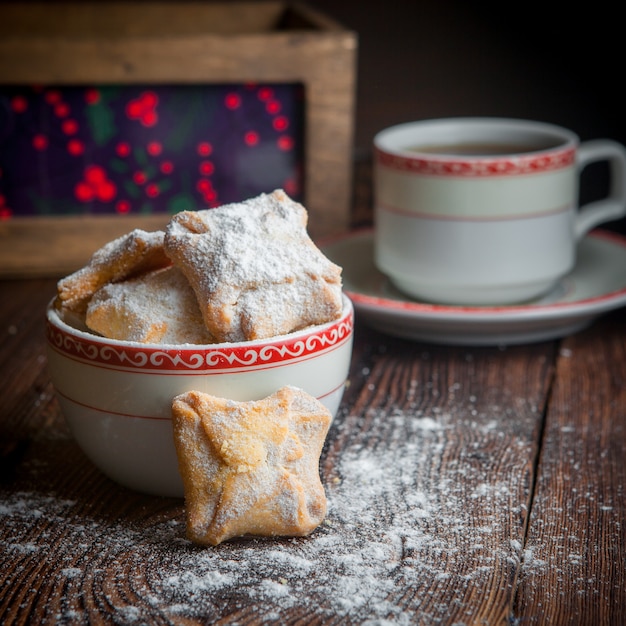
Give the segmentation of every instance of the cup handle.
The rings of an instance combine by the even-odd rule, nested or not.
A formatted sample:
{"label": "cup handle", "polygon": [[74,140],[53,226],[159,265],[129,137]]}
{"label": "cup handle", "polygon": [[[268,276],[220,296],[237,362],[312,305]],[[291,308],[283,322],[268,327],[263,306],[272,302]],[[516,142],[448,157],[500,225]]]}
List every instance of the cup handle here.
{"label": "cup handle", "polygon": [[610,170],[610,186],[608,196],[604,199],[588,203],[579,208],[574,225],[574,233],[577,240],[581,239],[590,229],[601,223],[617,219],[626,215],[626,148],[617,142],[606,140],[585,141],[579,146],[577,167],[579,173],[591,162],[607,160],[609,164]]}

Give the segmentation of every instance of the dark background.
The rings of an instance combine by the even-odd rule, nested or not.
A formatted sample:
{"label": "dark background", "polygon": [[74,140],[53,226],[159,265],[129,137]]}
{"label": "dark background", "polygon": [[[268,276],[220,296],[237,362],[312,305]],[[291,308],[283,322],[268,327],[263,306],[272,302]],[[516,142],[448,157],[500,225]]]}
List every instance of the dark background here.
{"label": "dark background", "polygon": [[[545,121],[565,126],[576,132],[582,139],[611,138],[626,144],[623,97],[625,46],[624,24],[616,4],[601,2],[579,4],[547,1],[518,3],[478,2],[459,0],[379,0],[371,2],[355,0],[309,0],[308,4],[336,19],[359,35],[359,59],[356,116],[355,156],[359,162],[371,159],[371,142],[376,132],[387,126],[406,121],[437,117],[472,115],[515,117]],[[605,166],[590,166],[584,175],[581,199],[585,201],[601,197],[605,192],[608,177]],[[626,219],[611,224],[612,229],[626,232]]]}
{"label": "dark background", "polygon": [[359,59],[357,125],[357,149],[367,150],[373,134],[383,126],[414,119],[455,115],[497,115],[539,119],[570,127],[584,139],[606,136],[626,140],[623,116],[624,46],[623,22],[607,3],[587,3],[585,11],[576,10],[572,3],[558,3],[562,9],[557,11],[553,2],[520,3],[517,12],[513,3],[471,2],[460,0],[380,0],[372,2],[353,0],[309,0],[309,4],[332,16],[359,35]]}

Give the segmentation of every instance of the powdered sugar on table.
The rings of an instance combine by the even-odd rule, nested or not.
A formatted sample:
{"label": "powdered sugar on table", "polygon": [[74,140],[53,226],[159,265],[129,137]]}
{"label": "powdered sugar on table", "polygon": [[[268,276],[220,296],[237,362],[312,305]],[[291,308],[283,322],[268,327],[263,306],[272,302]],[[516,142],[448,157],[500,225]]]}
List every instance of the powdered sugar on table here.
{"label": "powdered sugar on table", "polygon": [[[5,527],[5,551],[22,555],[22,568],[30,568],[35,561],[58,563],[53,579],[46,584],[65,587],[64,601],[51,609],[48,623],[87,623],[90,614],[103,599],[114,608],[121,623],[141,623],[157,609],[166,622],[177,623],[182,619],[214,620],[228,615],[241,622],[254,615],[265,623],[284,622],[292,609],[305,607],[313,621],[346,616],[354,623],[411,624],[419,617],[435,624],[448,610],[428,602],[429,614],[420,613],[421,600],[453,584],[459,602],[468,589],[478,584],[488,588],[495,571],[517,567],[522,556],[522,542],[512,542],[505,521],[515,505],[508,484],[488,483],[481,468],[469,462],[440,478],[432,469],[437,467],[446,451],[446,434],[460,418],[445,414],[429,415],[398,410],[388,414],[374,411],[366,416],[338,415],[328,444],[351,436],[336,465],[323,472],[330,508],[325,523],[308,538],[236,540],[214,548],[198,548],[185,539],[182,505],[176,502],[146,523],[94,520],[89,524],[72,512],[80,503],[32,490],[0,500],[0,523]],[[369,419],[371,430],[383,429],[387,432],[377,445],[366,447],[354,436],[356,420]],[[487,511],[484,523],[478,528],[462,503],[469,498],[479,498]],[[66,540],[62,543],[49,542],[52,525],[63,524]],[[486,421],[480,436],[497,438],[498,434]],[[404,591],[417,571],[421,576],[413,581],[413,598],[403,597]],[[480,554],[481,567],[475,567],[475,555]],[[16,579],[24,578],[24,571],[15,572]],[[41,583],[32,578],[33,590]]]}

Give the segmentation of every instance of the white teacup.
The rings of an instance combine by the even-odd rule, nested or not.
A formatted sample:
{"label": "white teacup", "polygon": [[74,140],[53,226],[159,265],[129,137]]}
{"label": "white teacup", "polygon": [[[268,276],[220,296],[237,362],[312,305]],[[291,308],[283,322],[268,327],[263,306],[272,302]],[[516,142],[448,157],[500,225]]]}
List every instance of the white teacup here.
{"label": "white teacup", "polygon": [[[573,132],[554,125],[531,121],[494,118],[453,118],[406,123],[383,130],[375,138],[375,262],[400,290],[413,297],[446,304],[492,305],[522,302],[541,296],[574,267],[577,242],[591,227],[626,215],[626,148],[608,139],[581,143]],[[608,198],[578,208],[579,172],[592,161],[609,161],[611,180]]]}

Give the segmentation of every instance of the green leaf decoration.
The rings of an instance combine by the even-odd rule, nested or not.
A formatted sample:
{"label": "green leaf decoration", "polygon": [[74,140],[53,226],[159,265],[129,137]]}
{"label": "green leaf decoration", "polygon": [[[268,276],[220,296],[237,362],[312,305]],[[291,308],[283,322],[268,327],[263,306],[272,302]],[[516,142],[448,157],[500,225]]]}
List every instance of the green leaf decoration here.
{"label": "green leaf decoration", "polygon": [[138,199],[141,195],[141,190],[137,185],[130,181],[124,181],[123,185],[125,190],[129,197],[134,199]]}
{"label": "green leaf decoration", "polygon": [[161,193],[168,191],[172,186],[172,184],[171,180],[167,179],[164,180],[158,184],[159,189]]}
{"label": "green leaf decoration", "polygon": [[90,205],[71,200],[55,198],[41,195],[34,191],[30,191],[29,194],[30,201],[35,208],[38,215],[78,215],[90,212]]}
{"label": "green leaf decoration", "polygon": [[167,208],[169,213],[172,214],[187,210],[192,210],[196,203],[194,198],[191,194],[185,193],[180,193],[173,196],[168,203]]}
{"label": "green leaf decoration", "polygon": [[130,168],[127,162],[120,159],[112,159],[109,164],[110,169],[115,172],[120,174],[124,174],[129,172]]}
{"label": "green leaf decoration", "polygon": [[85,112],[93,140],[97,146],[102,146],[109,142],[117,133],[114,117],[114,110],[110,108],[102,98],[98,103],[86,107]]}
{"label": "green leaf decoration", "polygon": [[98,86],[98,90],[100,94],[100,102],[109,102],[118,98],[121,90],[120,86],[104,85]]}
{"label": "green leaf decoration", "polygon": [[172,96],[173,109],[180,112],[180,116],[177,121],[176,131],[168,136],[164,141],[164,146],[170,151],[176,153],[181,151],[183,147],[187,144],[192,133],[194,133],[199,124],[199,119],[204,118],[212,118],[217,108],[217,96],[212,93],[205,94],[205,99],[202,98],[202,90],[190,89],[184,93],[178,92]]}
{"label": "green leaf decoration", "polygon": [[136,162],[143,167],[145,167],[148,165],[149,161],[146,151],[142,148],[136,147],[133,152]]}
{"label": "green leaf decoration", "polygon": [[145,173],[147,180],[151,180],[154,178],[158,171],[156,166],[152,164],[148,164],[143,167],[143,172]]}

